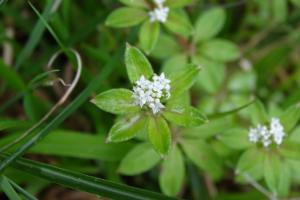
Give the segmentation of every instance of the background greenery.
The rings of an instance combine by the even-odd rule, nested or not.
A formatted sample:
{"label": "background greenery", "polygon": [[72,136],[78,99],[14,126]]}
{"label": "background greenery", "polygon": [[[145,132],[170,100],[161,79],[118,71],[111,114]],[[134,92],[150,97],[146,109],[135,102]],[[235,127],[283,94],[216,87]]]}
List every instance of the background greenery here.
{"label": "background greenery", "polygon": [[[44,69],[52,55],[61,49],[74,48],[80,53],[83,63],[83,68],[80,80],[71,96],[44,124],[40,126],[25,140],[4,153],[0,154],[1,160],[0,171],[4,172],[0,180],[0,186],[3,192],[1,199],[68,199],[95,199],[102,197],[117,199],[168,199],[162,193],[184,199],[258,199],[276,198],[272,195],[282,188],[291,188],[281,192],[279,196],[289,198],[299,197],[300,168],[299,125],[297,107],[292,107],[292,111],[284,111],[300,102],[300,45],[300,0],[195,0],[184,8],[186,15],[179,19],[188,19],[187,26],[194,30],[192,34],[180,29],[175,34],[166,27],[162,27],[157,44],[150,53],[147,45],[140,43],[139,26],[114,29],[106,22],[107,16],[122,5],[119,1],[104,0],[74,1],[68,0],[30,1],[36,10],[23,0],[13,1],[0,1],[0,34],[1,48],[0,71],[0,115],[1,147],[15,139],[40,120],[64,93],[66,88],[57,82],[53,83],[57,78]],[[89,101],[99,93],[114,88],[132,88],[126,73],[124,58],[126,42],[143,49],[156,72],[175,73],[180,70],[189,62],[200,64],[202,68],[189,94],[183,95],[182,102],[189,102],[208,116],[210,123],[192,128],[176,128],[175,132],[184,137],[177,151],[185,152],[176,157],[177,153],[170,156],[175,163],[165,161],[138,139],[120,143],[105,143],[107,134],[115,121],[115,116],[100,110]],[[288,137],[290,142],[283,146],[282,160],[289,160],[285,164],[275,169],[267,168],[261,165],[259,154],[252,149],[247,139],[247,131],[250,126],[263,122],[264,106],[271,116],[286,116],[288,126],[295,126]],[[72,81],[76,68],[71,55],[60,57],[53,68],[60,69],[58,74],[67,84]],[[12,157],[13,152],[16,157],[25,153],[24,159],[18,159],[3,170],[6,161]],[[171,171],[171,181],[163,184],[161,179],[168,180],[168,174],[161,173],[165,167]],[[263,103],[253,103],[242,110],[236,109],[251,102],[255,97]],[[238,169],[247,172],[251,179],[235,173]],[[265,166],[273,166],[276,161],[267,160]],[[287,181],[273,174],[282,174],[290,179]],[[266,182],[258,172],[265,171],[272,173],[265,173]],[[248,151],[248,156],[239,157]],[[137,188],[126,187],[130,185]]]}

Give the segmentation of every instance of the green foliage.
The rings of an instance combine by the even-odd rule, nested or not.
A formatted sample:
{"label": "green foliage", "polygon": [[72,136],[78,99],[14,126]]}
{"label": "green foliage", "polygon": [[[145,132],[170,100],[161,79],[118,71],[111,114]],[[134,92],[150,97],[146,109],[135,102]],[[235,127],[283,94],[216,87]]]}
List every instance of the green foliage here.
{"label": "green foliage", "polygon": [[168,155],[164,160],[162,166],[162,171],[160,175],[160,179],[159,180],[160,186],[163,192],[168,195],[173,196],[177,195],[180,191],[184,182],[185,172],[184,159],[182,154],[178,147],[174,145],[171,149]]}
{"label": "green foliage", "polygon": [[144,78],[150,78],[153,74],[152,66],[151,65],[147,59],[142,53],[141,51],[134,47],[132,47],[128,44],[127,43],[125,54],[125,62],[128,75],[129,79],[132,83],[136,82],[142,75],[146,77]]}
{"label": "green foliage", "polygon": [[195,41],[204,41],[212,38],[216,36],[220,31],[223,27],[225,22],[226,17],[225,12],[223,9],[219,8],[215,8],[202,13],[198,18],[195,25],[195,36],[194,34]]}
{"label": "green foliage", "polygon": [[[0,25],[1,56],[0,63],[0,181],[1,197],[9,199],[46,199],[54,187],[65,187],[111,199],[214,199],[218,200],[235,199],[285,199],[298,198],[300,179],[300,132],[299,53],[300,34],[298,30],[300,0],[249,1],[145,0],[94,1],[85,1],[75,5],[72,0],[42,1],[37,2],[13,1],[0,1],[1,20]],[[71,85],[78,62],[82,62],[83,69],[77,85]],[[76,49],[82,59],[76,63],[69,49]],[[66,54],[58,59],[51,57],[57,51]],[[70,88],[73,93],[66,98],[60,98],[69,93]],[[89,198],[86,193],[78,193],[83,198]],[[68,199],[73,191],[64,192]],[[53,69],[47,64],[54,60]],[[235,187],[228,187],[228,183],[233,183]]]}
{"label": "green foliage", "polygon": [[116,10],[112,12],[105,22],[107,26],[118,27],[120,28],[133,26],[138,24],[143,21],[147,17],[147,13],[145,11],[135,8],[125,7]]}
{"label": "green foliage", "polygon": [[128,175],[134,175],[142,173],[147,171],[155,166],[160,161],[160,157],[153,149],[150,144],[146,143],[141,143],[143,144],[136,145],[122,160],[119,167],[118,171],[123,174]]}
{"label": "green foliage", "polygon": [[132,112],[137,112],[139,108],[136,106],[132,100],[132,96],[133,94],[130,90],[122,89],[114,89],[107,91],[98,95],[94,98],[92,102],[98,107],[108,112],[115,114],[124,114]]}

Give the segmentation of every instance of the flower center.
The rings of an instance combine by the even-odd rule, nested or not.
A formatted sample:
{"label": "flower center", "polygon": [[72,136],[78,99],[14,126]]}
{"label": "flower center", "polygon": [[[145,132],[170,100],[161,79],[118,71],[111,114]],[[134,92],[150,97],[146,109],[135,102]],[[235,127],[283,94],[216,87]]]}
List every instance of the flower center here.
{"label": "flower center", "polygon": [[272,142],[274,142],[278,145],[280,145],[282,142],[285,135],[284,128],[280,122],[281,121],[277,118],[272,118],[270,123],[269,130],[267,126],[259,124],[254,128],[250,128],[249,133],[249,141],[255,143],[260,142],[262,143],[264,147],[268,147]]}
{"label": "flower center", "polygon": [[152,77],[152,81],[148,80],[143,76],[142,75],[138,81],[137,80],[134,87],[133,88],[133,97],[137,106],[138,104],[141,108],[145,106],[151,109],[154,114],[158,113],[164,106],[161,102],[161,100],[166,100],[170,98],[170,80],[166,78],[165,77],[164,73],[163,73],[159,76],[155,75]]}
{"label": "flower center", "polygon": [[164,7],[163,3],[164,3],[165,0],[154,0],[156,6],[155,9],[149,12],[150,22],[153,22],[158,21],[163,23],[166,22],[168,16],[169,10],[169,8],[168,7]]}

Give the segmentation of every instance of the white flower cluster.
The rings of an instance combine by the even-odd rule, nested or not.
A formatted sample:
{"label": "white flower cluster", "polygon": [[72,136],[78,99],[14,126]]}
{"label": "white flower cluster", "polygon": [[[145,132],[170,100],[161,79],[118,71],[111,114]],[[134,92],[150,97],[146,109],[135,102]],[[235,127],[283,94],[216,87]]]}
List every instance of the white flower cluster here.
{"label": "white flower cluster", "polygon": [[138,81],[137,80],[134,87],[133,88],[133,97],[135,101],[135,103],[141,107],[146,106],[151,109],[154,114],[159,112],[164,106],[161,102],[161,100],[165,100],[170,98],[170,80],[166,78],[165,77],[164,73],[163,73],[159,76],[155,75],[152,77],[152,81],[145,79],[146,78],[142,75]]}
{"label": "white flower cluster", "polygon": [[154,0],[155,5],[156,5],[155,9],[149,12],[150,22],[153,22],[158,21],[163,23],[166,22],[168,16],[169,10],[169,8],[164,6],[163,3],[166,1],[164,0]]}
{"label": "white flower cluster", "polygon": [[268,128],[267,126],[259,124],[254,128],[250,128],[249,133],[249,138],[250,142],[256,143],[260,141],[261,141],[264,147],[268,147],[272,142],[272,141],[279,145],[281,144],[285,135],[284,128],[280,122],[281,121],[277,118],[272,118],[271,121],[269,129]]}

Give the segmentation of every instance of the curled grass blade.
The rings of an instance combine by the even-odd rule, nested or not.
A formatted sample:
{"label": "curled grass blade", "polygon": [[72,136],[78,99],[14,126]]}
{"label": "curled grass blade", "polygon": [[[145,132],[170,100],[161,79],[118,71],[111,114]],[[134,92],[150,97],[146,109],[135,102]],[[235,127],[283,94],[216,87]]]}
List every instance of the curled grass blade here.
{"label": "curled grass blade", "polygon": [[45,136],[51,131],[57,127],[68,117],[82,105],[89,97],[94,90],[98,89],[101,82],[106,79],[109,74],[113,71],[114,67],[115,58],[113,58],[109,64],[105,67],[104,68],[100,74],[96,76],[82,92],[69,104],[51,121],[29,140],[24,144],[18,148],[16,150],[13,154],[3,160],[2,161],[0,165],[0,172],[2,173],[6,167],[10,164],[18,157],[23,154],[32,146],[40,140]]}

